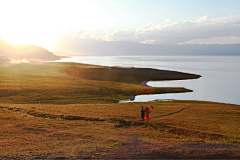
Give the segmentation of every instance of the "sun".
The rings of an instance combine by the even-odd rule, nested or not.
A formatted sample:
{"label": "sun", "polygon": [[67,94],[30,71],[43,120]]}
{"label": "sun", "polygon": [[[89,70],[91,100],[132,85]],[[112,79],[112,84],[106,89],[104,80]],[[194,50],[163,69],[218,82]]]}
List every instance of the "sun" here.
{"label": "sun", "polygon": [[24,39],[24,37],[19,37],[11,35],[6,35],[8,36],[2,36],[1,38],[7,42],[13,45],[18,46],[30,44],[27,40],[28,39]]}
{"label": "sun", "polygon": [[15,31],[9,30],[5,30],[5,32],[0,34],[0,38],[9,43],[16,46],[29,45],[34,45],[42,47],[46,49],[49,49],[49,46],[51,46],[51,40],[52,42],[51,36],[53,35],[46,35],[47,31],[38,32],[36,31],[29,31],[22,29],[21,30],[17,29]]}

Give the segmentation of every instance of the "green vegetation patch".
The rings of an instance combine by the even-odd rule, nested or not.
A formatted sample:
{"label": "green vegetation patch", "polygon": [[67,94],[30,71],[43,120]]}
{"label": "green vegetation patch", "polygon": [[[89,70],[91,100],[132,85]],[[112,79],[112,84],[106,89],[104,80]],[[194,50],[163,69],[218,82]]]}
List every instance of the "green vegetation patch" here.
{"label": "green vegetation patch", "polygon": [[29,64],[9,64],[3,63],[0,67],[0,101],[7,103],[49,103],[60,104],[89,103],[117,103],[121,100],[129,99],[131,95],[153,94],[170,93],[191,92],[191,90],[179,87],[179,88],[163,87],[159,88],[141,86],[140,83],[146,80],[164,80],[197,78],[200,76],[190,74],[170,71],[166,71],[151,69],[105,67],[92,65],[69,63],[51,63]]}

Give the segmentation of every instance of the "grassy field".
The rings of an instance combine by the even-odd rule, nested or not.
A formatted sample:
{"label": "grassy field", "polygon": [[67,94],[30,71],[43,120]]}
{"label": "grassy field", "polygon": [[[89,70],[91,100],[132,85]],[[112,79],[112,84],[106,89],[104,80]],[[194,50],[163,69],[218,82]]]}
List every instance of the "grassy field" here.
{"label": "grassy field", "polygon": [[186,79],[197,78],[200,76],[191,74],[169,71],[165,71],[149,69],[125,68],[103,67],[98,66],[69,63],[45,63],[41,64],[1,64],[0,71],[0,101],[7,103],[42,103],[65,104],[71,104],[80,103],[84,104],[89,103],[116,103],[120,100],[129,99],[131,95],[162,93],[189,92],[190,90],[183,88],[162,88],[144,87],[140,85],[141,82],[147,80],[157,80]]}
{"label": "grassy field", "polygon": [[[167,102],[138,103],[124,104],[70,104],[66,105],[46,104],[0,104],[1,108],[0,121],[1,128],[0,135],[0,149],[2,155],[10,154],[21,154],[52,153],[57,153],[62,151],[72,153],[79,151],[89,151],[104,147],[114,147],[122,144],[131,142],[131,136],[140,137],[142,141],[153,142],[194,142],[217,143],[240,143],[240,131],[239,127],[240,121],[239,117],[240,111],[240,106],[208,102],[186,101],[171,101]],[[150,122],[146,123],[142,122],[140,116],[140,105],[147,106],[153,105],[154,107],[150,115]]]}
{"label": "grassy field", "polygon": [[[139,69],[131,68],[127,69],[121,68],[114,68],[68,63],[49,63],[45,64],[19,64],[15,65],[5,64],[0,67],[0,83],[1,87],[0,92],[0,159],[7,155],[34,155],[42,153],[55,154],[65,152],[71,155],[78,151],[91,151],[100,148],[109,148],[119,146],[131,142],[134,137],[138,137],[143,141],[156,143],[159,142],[190,142],[223,143],[240,144],[240,106],[227,104],[199,101],[170,101],[139,103],[128,103],[124,104],[118,103],[119,100],[128,99],[130,95],[150,93],[185,92],[190,90],[182,88],[161,88],[143,87],[138,84],[145,80],[150,80],[177,79],[177,75],[181,79],[194,78],[198,78],[198,75],[193,75],[176,72],[161,71],[145,69]],[[150,115],[150,123],[141,122],[140,111],[141,106],[148,107],[151,105],[155,106]]]}

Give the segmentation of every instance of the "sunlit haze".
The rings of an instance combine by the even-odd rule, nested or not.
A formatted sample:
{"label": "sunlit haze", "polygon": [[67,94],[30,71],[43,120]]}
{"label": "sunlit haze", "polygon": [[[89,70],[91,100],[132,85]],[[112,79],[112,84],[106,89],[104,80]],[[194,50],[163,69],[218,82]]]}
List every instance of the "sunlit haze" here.
{"label": "sunlit haze", "polygon": [[63,49],[58,46],[68,40],[68,46],[74,45],[80,43],[84,40],[98,41],[119,41],[134,42],[146,44],[235,44],[239,44],[240,40],[240,0],[234,0],[229,1],[223,0],[204,0],[200,1],[184,0],[179,1],[175,0],[162,1],[158,0],[113,0],[26,0],[0,0],[0,19],[1,23],[0,32],[0,37],[8,42],[19,45],[24,44],[32,44],[43,47],[50,50],[58,50]]}

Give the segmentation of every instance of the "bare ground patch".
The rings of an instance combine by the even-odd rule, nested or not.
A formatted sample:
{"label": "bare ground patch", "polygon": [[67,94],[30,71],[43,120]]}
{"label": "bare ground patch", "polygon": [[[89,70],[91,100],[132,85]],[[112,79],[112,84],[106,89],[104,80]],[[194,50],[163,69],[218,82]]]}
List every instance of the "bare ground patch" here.
{"label": "bare ground patch", "polygon": [[37,153],[26,155],[0,155],[1,159],[163,159],[161,158],[168,159],[240,159],[240,145],[225,144],[203,143],[179,143],[175,142],[165,143],[151,143],[142,141],[139,139],[135,139],[130,143],[125,143],[117,147],[109,148],[98,148],[95,150],[90,152],[86,151],[74,152],[55,152],[41,153]]}

